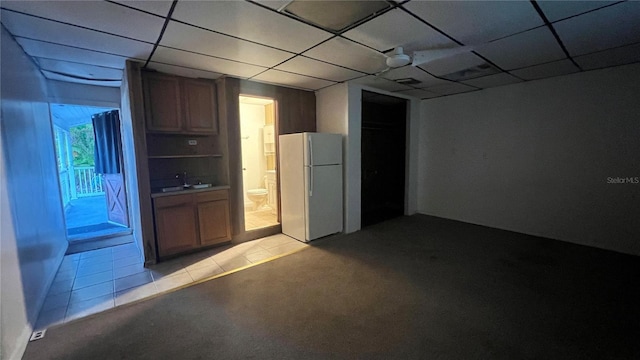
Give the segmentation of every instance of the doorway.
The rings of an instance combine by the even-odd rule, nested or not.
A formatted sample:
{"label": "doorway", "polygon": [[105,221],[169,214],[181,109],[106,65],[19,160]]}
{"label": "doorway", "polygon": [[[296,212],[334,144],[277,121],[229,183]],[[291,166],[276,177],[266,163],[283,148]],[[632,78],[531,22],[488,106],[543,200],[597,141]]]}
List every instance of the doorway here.
{"label": "doorway", "polygon": [[68,254],[131,242],[132,238],[129,223],[120,136],[119,113],[118,109],[62,104],[51,104],[50,108],[54,131],[54,140],[56,152],[60,190],[64,208],[67,237],[69,243]]}
{"label": "doorway", "polygon": [[278,225],[278,205],[279,201],[277,181],[277,162],[275,130],[275,104],[273,99],[245,96],[239,96],[242,161],[243,194],[245,227],[247,231]]}
{"label": "doorway", "polygon": [[362,97],[362,124],[361,147],[361,221],[363,227],[396,217],[404,215],[405,199],[405,170],[406,146],[407,100],[363,90]]}

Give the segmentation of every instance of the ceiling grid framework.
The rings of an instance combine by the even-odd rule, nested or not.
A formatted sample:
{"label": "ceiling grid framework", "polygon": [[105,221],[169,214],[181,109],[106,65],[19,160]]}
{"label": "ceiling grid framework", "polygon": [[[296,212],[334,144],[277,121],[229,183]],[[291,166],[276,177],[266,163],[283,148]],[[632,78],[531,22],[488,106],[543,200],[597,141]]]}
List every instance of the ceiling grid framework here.
{"label": "ceiling grid framework", "polygon": [[[49,79],[105,86],[119,86],[126,58],[139,61],[149,69],[183,76],[215,79],[223,75],[308,90],[317,90],[348,81],[423,99],[445,96],[526,81],[640,62],[640,1],[559,1],[537,0],[509,1],[387,1],[388,5],[340,30],[326,30],[309,20],[301,19],[282,10],[290,1],[275,0],[217,1],[72,1],[2,1],[0,22]],[[472,46],[470,51],[420,65],[386,69],[385,53],[398,46],[404,47],[407,54],[417,51]],[[396,80],[417,79],[415,84],[403,84]],[[339,2],[328,1],[329,6],[339,6]]]}

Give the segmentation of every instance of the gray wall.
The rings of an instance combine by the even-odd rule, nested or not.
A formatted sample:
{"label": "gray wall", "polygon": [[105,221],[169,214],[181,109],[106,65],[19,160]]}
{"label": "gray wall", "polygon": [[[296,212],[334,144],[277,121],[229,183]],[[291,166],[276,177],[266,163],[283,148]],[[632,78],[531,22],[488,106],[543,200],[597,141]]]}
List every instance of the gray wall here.
{"label": "gray wall", "polygon": [[612,184],[608,178],[640,178],[640,63],[501,87],[465,94],[423,101],[420,135],[419,212],[442,217],[623,252],[640,255],[640,184]]}
{"label": "gray wall", "polygon": [[0,295],[1,309],[1,359],[17,359],[21,357],[49,287],[67,248],[62,206],[58,186],[57,171],[47,98],[46,83],[43,77],[7,32],[2,27],[1,50],[1,117],[2,147],[0,151],[0,167],[2,171],[0,187],[2,197],[0,198],[2,236],[0,245],[1,263]]}

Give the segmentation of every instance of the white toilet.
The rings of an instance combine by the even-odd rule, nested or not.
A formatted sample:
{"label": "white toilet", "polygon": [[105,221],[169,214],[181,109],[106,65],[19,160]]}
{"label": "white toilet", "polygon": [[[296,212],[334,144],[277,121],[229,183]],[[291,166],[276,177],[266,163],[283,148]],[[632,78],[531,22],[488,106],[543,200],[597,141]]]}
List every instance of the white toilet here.
{"label": "white toilet", "polygon": [[268,195],[268,193],[267,189],[261,188],[257,188],[259,189],[251,189],[247,190],[247,197],[253,202],[254,206],[253,211],[258,210],[262,208],[266,203]]}

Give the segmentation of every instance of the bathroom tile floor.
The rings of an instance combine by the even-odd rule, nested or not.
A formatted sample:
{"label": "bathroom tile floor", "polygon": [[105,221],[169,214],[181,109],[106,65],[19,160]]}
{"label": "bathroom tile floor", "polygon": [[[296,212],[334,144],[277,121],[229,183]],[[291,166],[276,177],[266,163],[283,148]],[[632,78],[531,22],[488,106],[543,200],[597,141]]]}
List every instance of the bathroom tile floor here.
{"label": "bathroom tile floor", "polygon": [[283,234],[277,234],[269,237],[208,250],[167,261],[145,268],[141,254],[134,244],[127,244],[80,253],[65,256],[53,282],[36,324],[35,330],[44,329],[50,326],[70,321],[195,282],[203,279],[230,271],[279,255],[309,246]]}
{"label": "bathroom tile floor", "polygon": [[276,225],[278,224],[277,217],[276,213],[270,208],[266,207],[263,209],[252,211],[247,211],[245,214],[245,229],[250,230]]}

